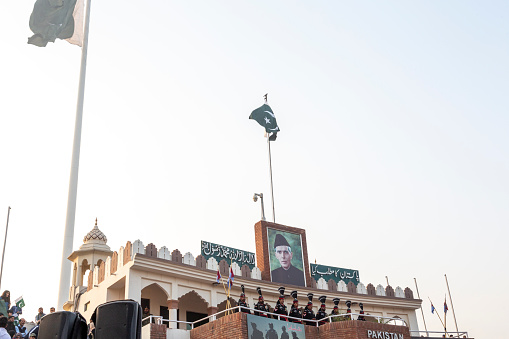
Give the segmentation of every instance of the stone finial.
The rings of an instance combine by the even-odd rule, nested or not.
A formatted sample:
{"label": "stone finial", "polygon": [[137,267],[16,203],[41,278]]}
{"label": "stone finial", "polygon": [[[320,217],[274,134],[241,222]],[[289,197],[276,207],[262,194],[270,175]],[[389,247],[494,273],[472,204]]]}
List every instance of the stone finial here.
{"label": "stone finial", "polygon": [[400,298],[405,298],[405,295],[403,289],[399,286],[397,286],[394,291],[394,296]]}
{"label": "stone finial", "polygon": [[338,291],[343,292],[348,292],[348,289],[346,283],[342,280],[341,279],[338,283]]}
{"label": "stone finial", "polygon": [[367,294],[367,290],[364,284],[360,282],[359,282],[357,286],[357,293],[362,294]]}
{"label": "stone finial", "polygon": [[351,281],[347,284],[347,289],[349,293],[357,293],[356,285]]}
{"label": "stone finial", "polygon": [[317,284],[316,288],[318,289],[327,290],[328,288],[328,287],[327,283],[323,277],[320,277],[317,282]]}
{"label": "stone finial", "polygon": [[91,231],[87,233],[83,240],[84,243],[90,243],[88,242],[95,243],[106,244],[107,242],[107,238],[102,231],[100,231],[97,225],[97,219],[96,217],[95,225]]}
{"label": "stone finial", "polygon": [[336,292],[337,290],[337,285],[334,279],[330,278],[332,279],[329,279],[328,284],[328,289],[329,291],[333,291]]}
{"label": "stone finial", "polygon": [[395,296],[394,289],[393,290],[392,286],[388,285],[385,290],[386,292],[386,296],[393,297]]}

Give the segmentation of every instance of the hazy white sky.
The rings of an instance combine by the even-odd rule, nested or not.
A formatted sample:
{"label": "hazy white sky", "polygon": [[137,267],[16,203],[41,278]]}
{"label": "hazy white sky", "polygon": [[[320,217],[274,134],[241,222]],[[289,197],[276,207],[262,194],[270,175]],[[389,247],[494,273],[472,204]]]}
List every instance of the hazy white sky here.
{"label": "hazy white sky", "polygon": [[[266,194],[266,213],[271,217],[267,149],[262,127],[247,118],[252,110],[262,104],[266,92],[282,131],[272,148],[277,223],[306,228],[310,261],[359,270],[362,283],[384,284],[387,275],[392,286],[416,288],[413,279],[417,277],[428,329],[440,330],[439,320],[430,313],[429,296],[441,310],[446,289],[444,274],[448,274],[458,325],[474,337],[501,337],[509,296],[508,250],[509,156],[509,17],[509,3],[502,1],[153,1],[93,1],[74,245],[76,249],[97,218],[113,250],[134,239],[199,255],[201,239],[255,252],[254,225],[260,218],[260,206],[251,200],[254,191]],[[33,320],[39,305],[47,309],[56,304],[66,207],[81,49],[60,40],[41,49],[25,43],[31,34],[28,24],[34,1],[4,1],[0,3],[0,31],[4,32],[0,62],[0,219],[5,221],[8,206],[12,207],[1,288],[10,290],[14,298],[24,295],[26,319]]]}

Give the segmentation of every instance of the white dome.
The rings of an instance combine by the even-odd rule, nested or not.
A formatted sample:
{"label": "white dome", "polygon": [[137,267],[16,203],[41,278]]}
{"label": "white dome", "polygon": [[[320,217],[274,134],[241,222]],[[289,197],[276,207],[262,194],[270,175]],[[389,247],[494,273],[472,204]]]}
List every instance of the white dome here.
{"label": "white dome", "polygon": [[97,225],[97,218],[96,221],[94,228],[89,232],[87,234],[82,241],[86,244],[87,243],[95,243],[106,244],[107,242],[107,238],[102,231],[100,231]]}

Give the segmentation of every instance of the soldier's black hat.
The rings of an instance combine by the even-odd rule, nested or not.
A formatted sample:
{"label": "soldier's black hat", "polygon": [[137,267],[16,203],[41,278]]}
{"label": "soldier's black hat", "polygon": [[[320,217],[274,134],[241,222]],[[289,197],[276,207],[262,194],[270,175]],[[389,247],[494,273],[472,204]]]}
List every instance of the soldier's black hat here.
{"label": "soldier's black hat", "polygon": [[340,301],[340,298],[334,298],[333,300],[334,306],[335,304],[334,309],[338,309],[338,305]]}
{"label": "soldier's black hat", "polygon": [[279,287],[278,290],[280,293],[279,299],[284,299],[285,295],[284,297],[285,288],[283,287]]}
{"label": "soldier's black hat", "polygon": [[321,303],[321,306],[325,307],[326,296],[321,296],[318,298]]}
{"label": "soldier's black hat", "polygon": [[351,306],[351,301],[349,300],[348,299],[345,303],[348,308],[352,307]]}
{"label": "soldier's black hat", "polygon": [[359,307],[360,307],[362,311],[363,309],[363,303],[359,303]]}
{"label": "soldier's black hat", "polygon": [[294,298],[293,302],[298,302],[297,295],[297,291],[292,291],[290,295]]}
{"label": "soldier's black hat", "polygon": [[259,295],[259,300],[263,300],[262,292],[260,287],[257,287],[257,291]]}
{"label": "soldier's black hat", "polygon": [[279,246],[286,246],[290,247],[290,246],[288,242],[284,236],[280,234],[276,234],[275,240],[274,243],[274,248],[278,247]]}
{"label": "soldier's black hat", "polygon": [[312,305],[312,303],[313,293],[308,293],[307,296],[309,300],[308,303],[308,305]]}
{"label": "soldier's black hat", "polygon": [[245,290],[244,285],[241,285],[241,291],[242,291],[240,295],[241,297],[245,297]]}

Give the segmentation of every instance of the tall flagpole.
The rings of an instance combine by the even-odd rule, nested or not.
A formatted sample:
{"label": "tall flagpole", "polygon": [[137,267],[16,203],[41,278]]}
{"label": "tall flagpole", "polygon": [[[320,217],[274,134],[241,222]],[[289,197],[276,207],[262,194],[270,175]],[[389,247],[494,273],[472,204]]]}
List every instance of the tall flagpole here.
{"label": "tall flagpole", "polygon": [[[270,141],[270,137],[269,133],[266,133],[268,146],[269,164],[270,179],[271,187],[272,206],[273,212],[273,221],[275,224],[275,214],[273,186],[272,170],[271,157]],[[268,98],[267,100],[268,94],[268,93],[264,95],[265,104],[268,104]]]}
{"label": "tall flagpole", "polygon": [[457,324],[455,315],[454,308],[451,295],[450,292],[449,286],[448,284],[448,280],[446,274],[444,274],[447,286],[449,296],[451,304],[451,306],[455,323],[455,325],[457,332],[459,332]]}
{"label": "tall flagpole", "polygon": [[[426,324],[424,316],[424,313],[422,307],[422,302],[421,304],[421,311],[423,319],[425,330],[428,337],[429,337],[429,335]],[[419,292],[417,285],[416,278],[414,278],[415,283],[416,287],[417,294],[418,298],[422,300],[420,297]]]}
{"label": "tall flagpole", "polygon": [[269,159],[270,180],[271,186],[272,201],[273,215],[273,221],[275,224],[275,213],[274,200],[273,183],[272,172],[271,157],[270,138],[269,134],[267,134],[268,149]]}
{"label": "tall flagpole", "polygon": [[6,226],[4,242],[2,258],[0,272],[0,287],[3,273],[3,268],[5,252],[7,235],[9,220],[10,212],[11,208],[9,205],[8,210],[7,221]]}
{"label": "tall flagpole", "polygon": [[72,253],[73,243],[78,181],[78,176],[82,123],[85,85],[86,66],[88,45],[89,24],[91,0],[87,0],[81,61],[79,85],[76,115],[74,136],[71,166],[67,206],[66,221],[63,245],[61,265],[61,269],[57,307],[58,310],[62,310],[64,303],[69,300],[69,295],[71,268],[71,263],[67,258]]}

